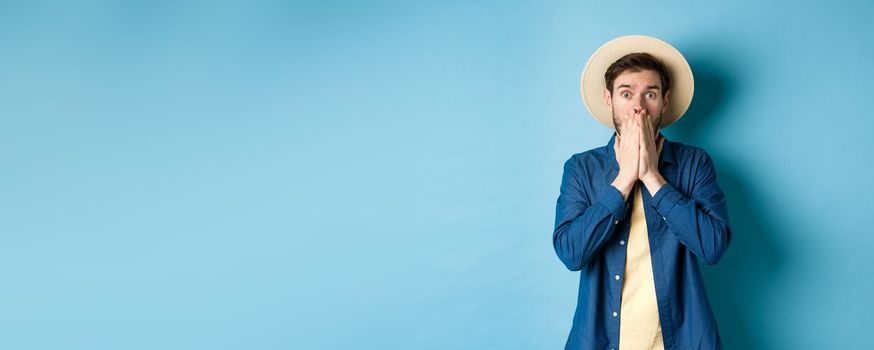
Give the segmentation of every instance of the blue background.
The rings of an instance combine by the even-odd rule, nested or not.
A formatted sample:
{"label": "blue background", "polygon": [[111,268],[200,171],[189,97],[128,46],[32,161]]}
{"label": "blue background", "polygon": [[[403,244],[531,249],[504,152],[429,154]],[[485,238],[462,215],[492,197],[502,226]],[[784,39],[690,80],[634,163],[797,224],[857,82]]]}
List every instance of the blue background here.
{"label": "blue background", "polygon": [[579,95],[579,75],[588,56],[605,41],[625,34],[646,34],[668,41],[685,54],[695,72],[696,94],[689,113],[664,131],[670,139],[703,147],[713,156],[720,184],[728,196],[734,238],[721,263],[702,267],[724,342],[728,349],[781,349],[872,348],[872,204],[872,44],[871,2],[676,1],[671,3],[586,1],[294,2],[139,1],[3,2],[0,10],[0,349],[559,349],[564,346],[576,300],[578,274],[564,269],[550,243],[563,162],[573,154],[606,144],[611,133],[588,115]]}

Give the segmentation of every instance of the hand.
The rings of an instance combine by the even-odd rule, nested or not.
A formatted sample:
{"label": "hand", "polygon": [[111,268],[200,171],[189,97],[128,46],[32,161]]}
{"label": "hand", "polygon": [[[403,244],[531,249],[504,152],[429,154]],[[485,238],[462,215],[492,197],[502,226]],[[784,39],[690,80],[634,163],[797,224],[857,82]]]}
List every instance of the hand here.
{"label": "hand", "polygon": [[651,194],[654,194],[665,182],[660,173],[658,167],[658,162],[665,138],[658,134],[658,140],[655,139],[657,126],[652,123],[646,115],[645,109],[641,114],[643,117],[637,120],[640,124],[640,161],[638,169],[638,178],[644,182]]}
{"label": "hand", "polygon": [[620,170],[616,178],[611,185],[615,187],[622,193],[626,201],[639,177],[640,151],[640,133],[641,124],[638,119],[642,118],[638,112],[633,115],[626,113],[621,117],[621,123],[618,128],[614,144],[614,150]]}

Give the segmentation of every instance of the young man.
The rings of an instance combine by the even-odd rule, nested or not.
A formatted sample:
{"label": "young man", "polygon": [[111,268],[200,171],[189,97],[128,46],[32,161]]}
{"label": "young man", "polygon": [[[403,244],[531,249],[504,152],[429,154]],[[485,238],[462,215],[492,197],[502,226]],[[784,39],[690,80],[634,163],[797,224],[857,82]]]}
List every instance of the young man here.
{"label": "young man", "polygon": [[721,345],[716,324],[697,263],[716,264],[728,247],[731,236],[725,197],[717,183],[713,162],[705,150],[666,139],[658,130],[679,119],[689,106],[693,91],[692,71],[683,56],[669,44],[654,38],[636,35],[617,38],[600,47],[588,61],[582,75],[581,90],[587,108],[598,121],[615,130],[607,145],[574,155],[566,161],[557,203],[553,243],[556,254],[570,271],[581,271],[577,307],[565,349],[720,349]]}

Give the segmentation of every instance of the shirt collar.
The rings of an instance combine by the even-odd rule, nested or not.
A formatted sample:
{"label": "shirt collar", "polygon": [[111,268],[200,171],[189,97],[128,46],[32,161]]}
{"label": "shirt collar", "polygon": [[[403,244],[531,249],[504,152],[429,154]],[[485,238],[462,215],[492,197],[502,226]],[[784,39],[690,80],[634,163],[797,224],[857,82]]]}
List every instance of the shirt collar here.
{"label": "shirt collar", "polygon": [[[673,150],[672,142],[665,137],[662,133],[658,134],[665,138],[659,160],[659,166],[666,162],[675,165],[677,164]],[[616,132],[614,131],[607,145],[607,150],[609,157],[614,165],[618,168],[618,163],[616,162],[616,158],[614,148],[615,140],[616,136]]]}

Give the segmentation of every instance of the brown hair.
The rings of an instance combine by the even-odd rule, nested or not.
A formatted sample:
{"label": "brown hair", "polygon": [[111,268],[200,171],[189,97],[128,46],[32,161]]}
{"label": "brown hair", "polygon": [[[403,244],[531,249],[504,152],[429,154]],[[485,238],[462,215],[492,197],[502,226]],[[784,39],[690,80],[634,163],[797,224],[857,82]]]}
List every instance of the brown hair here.
{"label": "brown hair", "polygon": [[626,71],[637,72],[644,70],[652,70],[656,72],[660,75],[663,92],[663,96],[670,90],[671,84],[666,66],[658,59],[647,53],[630,53],[623,56],[609,66],[605,74],[606,85],[612,96],[614,80],[621,74]]}

